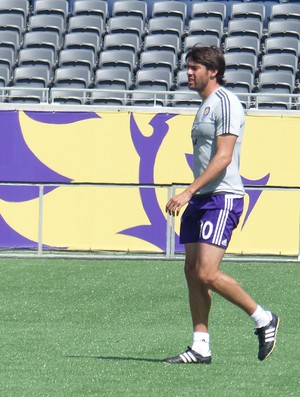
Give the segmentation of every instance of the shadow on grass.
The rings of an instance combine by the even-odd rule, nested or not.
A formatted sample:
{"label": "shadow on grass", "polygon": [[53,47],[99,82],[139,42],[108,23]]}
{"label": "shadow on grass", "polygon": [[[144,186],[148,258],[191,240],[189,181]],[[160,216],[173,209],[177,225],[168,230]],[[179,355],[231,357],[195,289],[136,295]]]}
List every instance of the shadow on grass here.
{"label": "shadow on grass", "polygon": [[119,361],[135,361],[146,362],[155,363],[162,362],[162,360],[158,359],[153,359],[134,357],[128,357],[108,356],[86,356],[82,355],[80,356],[75,355],[71,355],[69,356],[65,356],[66,358],[75,359],[93,359],[100,360]]}

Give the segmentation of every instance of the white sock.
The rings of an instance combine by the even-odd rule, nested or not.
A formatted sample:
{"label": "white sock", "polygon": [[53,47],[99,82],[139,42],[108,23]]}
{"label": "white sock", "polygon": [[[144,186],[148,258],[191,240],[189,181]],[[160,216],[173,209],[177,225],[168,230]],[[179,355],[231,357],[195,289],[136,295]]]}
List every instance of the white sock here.
{"label": "white sock", "polygon": [[260,328],[265,326],[271,321],[272,317],[271,313],[270,312],[265,310],[259,305],[258,305],[256,310],[255,311],[250,317],[253,321],[255,325],[256,328]]}
{"label": "white sock", "polygon": [[204,357],[210,356],[211,354],[211,352],[209,346],[209,334],[204,332],[194,332],[193,336],[193,340],[192,349],[193,350],[200,354]]}

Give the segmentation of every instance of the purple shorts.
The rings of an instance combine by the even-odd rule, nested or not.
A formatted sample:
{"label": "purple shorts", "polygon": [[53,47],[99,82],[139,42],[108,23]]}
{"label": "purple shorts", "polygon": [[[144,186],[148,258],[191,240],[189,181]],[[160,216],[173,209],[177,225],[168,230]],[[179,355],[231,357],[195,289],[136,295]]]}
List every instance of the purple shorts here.
{"label": "purple shorts", "polygon": [[226,249],[230,241],[233,230],[237,227],[241,215],[243,211],[243,205],[244,201],[242,197],[231,194],[215,194],[211,195],[199,196],[196,195],[191,199],[181,218],[180,233],[180,244],[200,242],[216,245]]}

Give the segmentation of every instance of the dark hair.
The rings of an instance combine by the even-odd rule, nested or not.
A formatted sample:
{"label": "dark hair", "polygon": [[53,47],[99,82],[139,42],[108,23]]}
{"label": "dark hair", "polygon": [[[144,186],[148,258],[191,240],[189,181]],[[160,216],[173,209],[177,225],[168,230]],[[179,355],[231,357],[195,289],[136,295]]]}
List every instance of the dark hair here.
{"label": "dark hair", "polygon": [[218,70],[216,77],[217,83],[223,86],[226,82],[224,78],[225,68],[225,61],[224,56],[220,48],[213,46],[202,46],[196,45],[189,50],[186,56],[186,62],[190,61],[204,65],[208,70]]}

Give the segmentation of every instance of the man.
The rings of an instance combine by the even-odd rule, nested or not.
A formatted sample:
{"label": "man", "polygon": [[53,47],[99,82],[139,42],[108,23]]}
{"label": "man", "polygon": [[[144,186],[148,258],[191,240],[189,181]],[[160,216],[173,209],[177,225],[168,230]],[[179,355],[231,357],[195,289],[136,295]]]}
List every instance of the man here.
{"label": "man", "polygon": [[169,364],[202,363],[210,364],[212,359],[209,342],[208,324],[211,301],[211,290],[217,293],[246,312],[254,322],[259,342],[258,360],[263,360],[269,356],[274,349],[279,320],[275,314],[265,310],[250,297],[233,278],[221,272],[219,268],[232,234],[238,223],[243,210],[244,189],[239,172],[240,151],[245,119],[243,107],[236,96],[224,88],[225,61],[221,50],[216,47],[193,47],[187,55],[187,71],[189,88],[198,92],[203,100],[194,120],[192,131],[194,158],[194,181],[181,193],[171,198],[166,206],[166,212],[174,216],[178,214],[183,206],[189,203],[182,216],[180,230],[180,242],[185,244],[185,272],[189,293],[190,310],[194,329],[192,346],[177,356],[162,360]]}

